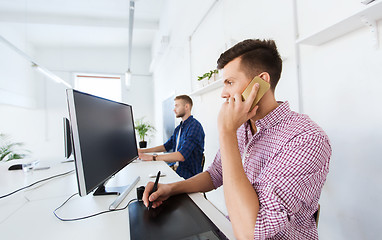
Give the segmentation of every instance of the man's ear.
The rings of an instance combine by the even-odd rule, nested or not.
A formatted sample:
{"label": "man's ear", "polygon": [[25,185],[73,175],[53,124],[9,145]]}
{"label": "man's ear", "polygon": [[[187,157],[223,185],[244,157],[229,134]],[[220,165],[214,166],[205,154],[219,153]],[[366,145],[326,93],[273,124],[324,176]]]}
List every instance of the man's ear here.
{"label": "man's ear", "polygon": [[191,107],[189,103],[187,103],[186,102],[185,107],[187,110],[191,110]]}
{"label": "man's ear", "polygon": [[260,78],[261,78],[265,81],[269,83],[270,85],[270,76],[268,72],[263,72],[258,75]]}

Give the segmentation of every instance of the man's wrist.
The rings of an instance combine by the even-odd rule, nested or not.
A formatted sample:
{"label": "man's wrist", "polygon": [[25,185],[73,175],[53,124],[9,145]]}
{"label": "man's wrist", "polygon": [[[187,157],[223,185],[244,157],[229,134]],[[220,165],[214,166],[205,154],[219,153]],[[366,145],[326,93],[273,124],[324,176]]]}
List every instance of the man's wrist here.
{"label": "man's wrist", "polygon": [[181,187],[179,183],[184,181],[180,181],[180,182],[169,183],[168,185],[170,188],[170,195],[171,195],[175,194],[173,195],[179,194],[184,192],[181,191]]}
{"label": "man's wrist", "polygon": [[220,148],[224,147],[228,147],[237,142],[237,137],[236,132],[227,132],[223,133],[220,133],[219,136],[219,140]]}
{"label": "man's wrist", "polygon": [[236,137],[237,132],[234,130],[223,130],[225,131],[220,131],[219,134],[219,138],[223,139],[228,138]]}

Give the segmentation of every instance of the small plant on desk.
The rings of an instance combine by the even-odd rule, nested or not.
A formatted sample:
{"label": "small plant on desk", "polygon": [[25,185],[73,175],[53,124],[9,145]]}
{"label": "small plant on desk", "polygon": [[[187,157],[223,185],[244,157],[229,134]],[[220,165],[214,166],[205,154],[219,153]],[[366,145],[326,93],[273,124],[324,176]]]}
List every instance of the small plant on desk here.
{"label": "small plant on desk", "polygon": [[149,135],[148,134],[155,131],[155,129],[149,122],[145,122],[143,117],[142,119],[138,119],[135,123],[135,128],[137,131],[140,138],[140,140],[139,144],[140,148],[146,148],[147,146],[147,142],[145,141],[145,137]]}
{"label": "small plant on desk", "polygon": [[0,133],[0,162],[4,162],[12,160],[21,159],[25,158],[30,152],[29,150],[21,149],[20,147],[24,146],[24,143],[18,142],[13,142],[10,140],[10,136],[6,134]]}

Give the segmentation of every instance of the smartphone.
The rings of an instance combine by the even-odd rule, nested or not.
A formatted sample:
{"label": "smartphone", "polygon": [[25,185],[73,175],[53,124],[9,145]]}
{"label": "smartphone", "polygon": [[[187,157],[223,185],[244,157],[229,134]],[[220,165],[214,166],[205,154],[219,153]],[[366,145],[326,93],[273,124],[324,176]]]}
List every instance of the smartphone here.
{"label": "smartphone", "polygon": [[259,88],[258,92],[250,109],[251,112],[253,109],[266,92],[269,90],[270,86],[270,84],[259,77],[257,75],[248,85],[244,91],[243,90],[242,97],[243,101],[245,101],[249,96],[255,83],[259,83]]}

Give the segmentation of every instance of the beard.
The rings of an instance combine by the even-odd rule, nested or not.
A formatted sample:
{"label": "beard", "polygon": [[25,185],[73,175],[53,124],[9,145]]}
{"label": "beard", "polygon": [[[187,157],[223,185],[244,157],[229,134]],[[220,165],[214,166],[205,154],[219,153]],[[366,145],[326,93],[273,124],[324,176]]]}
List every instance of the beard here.
{"label": "beard", "polygon": [[181,118],[185,116],[185,111],[181,112],[180,112],[176,114],[176,118]]}

